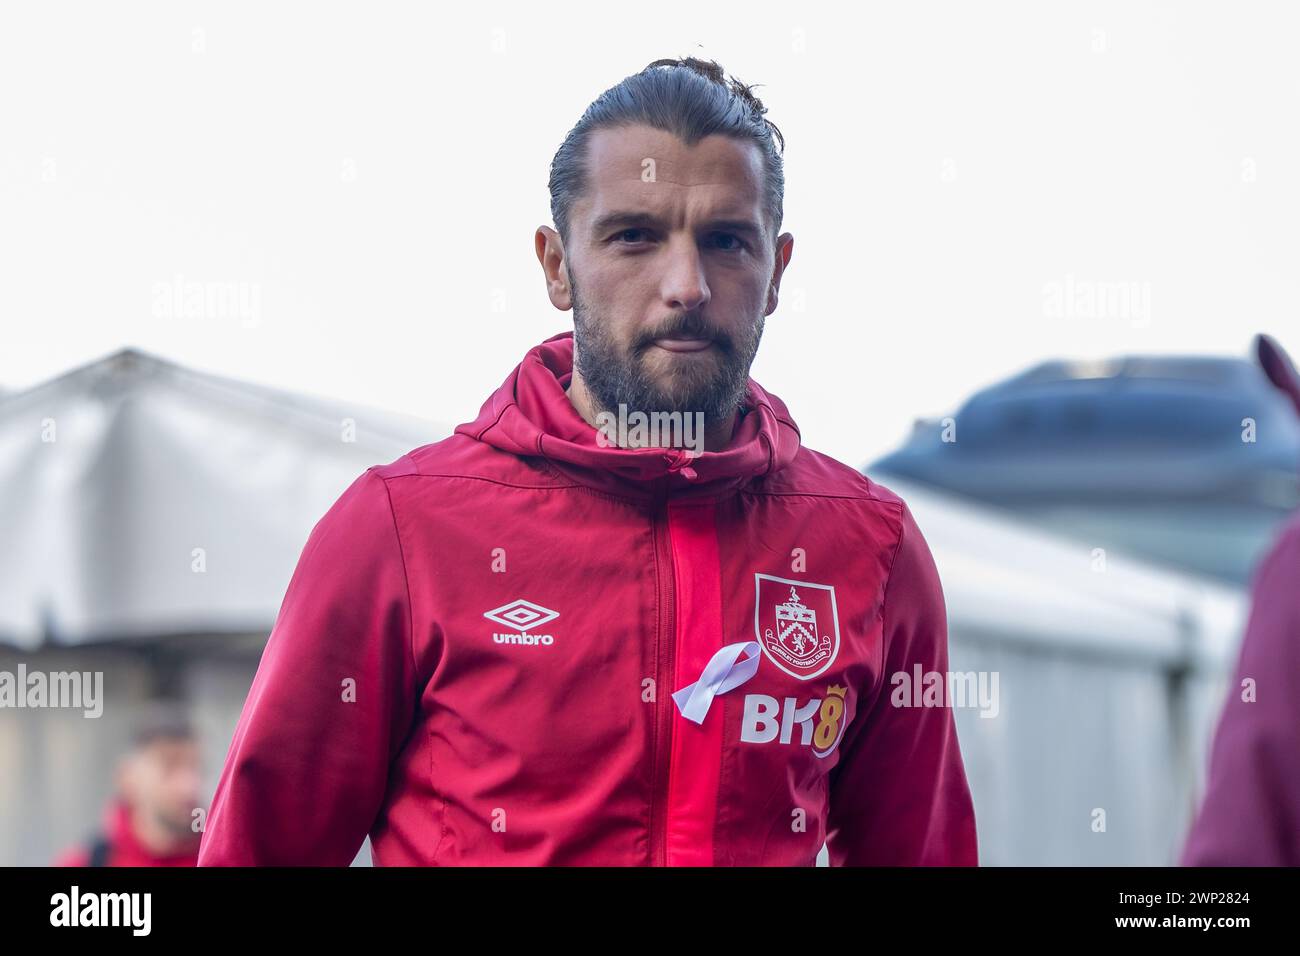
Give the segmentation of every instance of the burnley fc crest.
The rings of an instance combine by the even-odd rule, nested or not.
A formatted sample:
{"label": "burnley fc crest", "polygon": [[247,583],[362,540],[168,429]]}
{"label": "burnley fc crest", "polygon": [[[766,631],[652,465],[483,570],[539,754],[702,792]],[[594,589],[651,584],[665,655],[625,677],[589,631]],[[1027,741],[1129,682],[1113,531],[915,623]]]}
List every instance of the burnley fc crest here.
{"label": "burnley fc crest", "polygon": [[839,648],[838,618],[833,586],[785,579],[756,573],[756,594],[755,621],[756,637],[769,660],[786,673],[803,680],[813,679],[822,673],[833,663]]}

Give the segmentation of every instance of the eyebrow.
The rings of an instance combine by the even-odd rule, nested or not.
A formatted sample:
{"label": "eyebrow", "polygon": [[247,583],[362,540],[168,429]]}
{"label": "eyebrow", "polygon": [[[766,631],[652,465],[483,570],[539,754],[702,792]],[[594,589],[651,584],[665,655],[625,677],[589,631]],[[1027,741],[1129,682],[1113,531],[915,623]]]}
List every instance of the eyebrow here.
{"label": "eyebrow", "polygon": [[[662,222],[650,213],[631,211],[615,211],[598,217],[593,224],[592,231],[594,235],[601,236],[619,227],[625,228],[638,227],[662,227]],[[704,227],[712,231],[728,231],[746,234],[755,237],[760,236],[762,229],[750,219],[715,219],[705,222]]]}

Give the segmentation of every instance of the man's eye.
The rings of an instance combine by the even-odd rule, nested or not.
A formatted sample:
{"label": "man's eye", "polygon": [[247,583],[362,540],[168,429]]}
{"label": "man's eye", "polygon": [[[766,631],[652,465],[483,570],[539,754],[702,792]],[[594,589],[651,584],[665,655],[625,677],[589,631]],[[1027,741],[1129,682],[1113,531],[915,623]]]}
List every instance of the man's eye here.
{"label": "man's eye", "polygon": [[[617,233],[613,238],[621,240],[630,235],[635,236],[644,234],[645,230],[638,228],[628,228]],[[623,244],[630,244],[628,243],[620,243]]]}
{"label": "man's eye", "polygon": [[717,233],[714,237],[726,240],[732,240],[736,245],[725,246],[722,251],[737,251],[744,248],[744,242],[733,234],[723,233]]}

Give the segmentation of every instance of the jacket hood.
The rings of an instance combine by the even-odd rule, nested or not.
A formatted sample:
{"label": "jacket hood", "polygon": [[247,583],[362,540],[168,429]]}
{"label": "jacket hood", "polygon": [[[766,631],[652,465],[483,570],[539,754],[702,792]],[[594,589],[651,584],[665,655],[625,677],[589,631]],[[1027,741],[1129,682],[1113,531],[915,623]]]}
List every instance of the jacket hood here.
{"label": "jacket hood", "polygon": [[556,470],[582,483],[604,491],[636,497],[651,497],[657,487],[672,495],[719,495],[789,465],[800,448],[800,433],[783,402],[749,379],[733,436],[723,449],[701,453],[681,448],[626,448],[600,445],[598,431],[578,414],[565,392],[572,378],[574,342],[572,330],[554,336],[532,348],[500,387],[487,399],[475,421],[458,426],[454,431],[515,455],[544,457]]}
{"label": "jacket hood", "polygon": [[1300,415],[1300,376],[1286,351],[1271,337],[1261,333],[1256,339],[1255,345],[1257,360],[1271,382],[1291,400]]}

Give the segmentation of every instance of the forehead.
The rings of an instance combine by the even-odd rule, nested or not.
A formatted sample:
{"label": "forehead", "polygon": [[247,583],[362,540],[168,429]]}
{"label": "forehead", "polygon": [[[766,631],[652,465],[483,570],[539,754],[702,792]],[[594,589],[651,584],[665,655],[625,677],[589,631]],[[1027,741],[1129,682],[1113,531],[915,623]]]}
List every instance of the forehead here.
{"label": "forehead", "polygon": [[757,143],[714,133],[689,146],[673,134],[642,125],[597,130],[588,141],[587,170],[588,187],[583,197],[574,204],[590,221],[613,210],[639,210],[675,219],[697,216],[761,217],[763,193],[763,157]]}
{"label": "forehead", "polygon": [[185,759],[197,754],[197,742],[190,738],[173,737],[163,736],[150,741],[141,749],[142,753],[151,758],[165,760]]}

